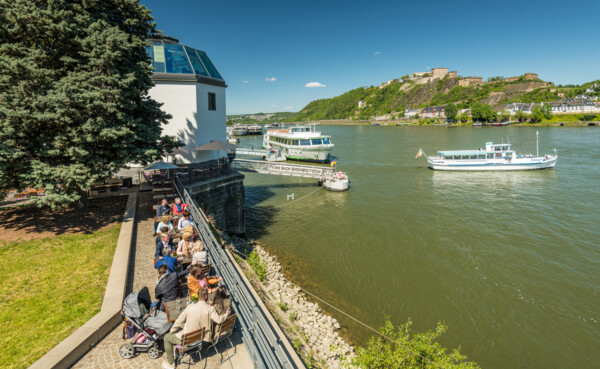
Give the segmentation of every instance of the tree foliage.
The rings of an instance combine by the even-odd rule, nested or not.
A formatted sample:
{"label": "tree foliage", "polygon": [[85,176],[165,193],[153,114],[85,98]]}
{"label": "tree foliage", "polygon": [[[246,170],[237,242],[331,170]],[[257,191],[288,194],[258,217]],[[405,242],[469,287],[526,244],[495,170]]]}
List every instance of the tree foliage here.
{"label": "tree foliage", "polygon": [[445,110],[445,116],[449,119],[453,120],[456,119],[458,112],[458,108],[455,104],[451,103],[450,103],[446,105]]}
{"label": "tree foliage", "polygon": [[532,111],[532,115],[531,113],[530,121],[536,123],[536,122],[540,122],[544,120],[548,120],[552,118],[551,107],[547,104],[543,105],[542,105],[535,107]]}
{"label": "tree foliage", "polygon": [[479,368],[478,364],[468,361],[466,356],[461,354],[459,349],[448,350],[435,341],[446,332],[447,327],[439,322],[434,332],[430,331],[423,333],[412,333],[410,321],[396,328],[390,321],[386,320],[385,325],[379,329],[382,335],[390,338],[390,340],[378,335],[371,337],[366,347],[357,347],[355,356],[348,363],[356,368],[365,369],[411,368],[420,369],[470,369]]}
{"label": "tree foliage", "polygon": [[484,121],[488,122],[495,121],[498,115],[492,109],[490,105],[479,103],[477,102],[472,105],[471,113],[473,121]]}
{"label": "tree foliage", "polygon": [[40,206],[64,207],[86,198],[85,191],[92,183],[104,178],[111,172],[129,162],[147,162],[160,157],[164,149],[171,149],[174,143],[169,137],[161,137],[161,126],[170,117],[160,110],[160,105],[147,96],[152,85],[150,64],[144,48],[148,36],[156,30],[149,10],[135,0],[70,1],[62,0],[51,1],[13,0],[0,2],[0,188],[44,187],[46,196],[35,199]]}

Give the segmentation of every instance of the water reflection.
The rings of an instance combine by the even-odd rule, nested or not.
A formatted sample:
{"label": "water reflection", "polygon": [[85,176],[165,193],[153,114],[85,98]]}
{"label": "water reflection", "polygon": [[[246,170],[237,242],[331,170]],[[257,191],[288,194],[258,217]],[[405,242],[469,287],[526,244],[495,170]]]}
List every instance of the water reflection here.
{"label": "water reflection", "polygon": [[451,190],[457,187],[466,188],[476,187],[480,191],[515,190],[519,190],[527,186],[535,186],[557,180],[556,170],[511,171],[500,172],[496,172],[436,171],[431,170],[431,175],[433,186],[442,189],[447,189]]}

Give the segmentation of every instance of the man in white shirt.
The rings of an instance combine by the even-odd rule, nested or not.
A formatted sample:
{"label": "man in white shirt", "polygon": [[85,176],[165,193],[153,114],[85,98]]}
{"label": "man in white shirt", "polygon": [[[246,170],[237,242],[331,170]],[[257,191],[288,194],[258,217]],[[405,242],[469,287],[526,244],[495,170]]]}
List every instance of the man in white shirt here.
{"label": "man in white shirt", "polygon": [[198,303],[189,304],[175,322],[169,333],[165,335],[163,341],[168,362],[163,362],[163,369],[174,369],[174,354],[173,347],[181,343],[182,335],[188,333],[204,328],[203,342],[210,342],[212,337],[211,326],[211,321],[217,324],[222,324],[229,315],[231,308],[228,309],[223,315],[219,315],[216,311],[214,307],[207,304],[206,299],[206,289],[199,289]]}
{"label": "man in white shirt", "polygon": [[183,210],[185,211],[181,214],[183,215],[179,220],[177,229],[181,230],[185,229],[185,227],[191,224],[192,224],[192,220],[190,215],[191,215],[189,211],[187,210]]}

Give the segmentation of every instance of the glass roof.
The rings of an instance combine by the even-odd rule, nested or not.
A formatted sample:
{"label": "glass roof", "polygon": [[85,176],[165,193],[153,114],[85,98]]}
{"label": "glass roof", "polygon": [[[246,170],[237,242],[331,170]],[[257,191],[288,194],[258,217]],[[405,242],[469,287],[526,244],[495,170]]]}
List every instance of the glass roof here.
{"label": "glass roof", "polygon": [[176,43],[171,42],[169,39],[149,39],[151,45],[146,47],[146,52],[151,59],[155,74],[156,73],[193,74],[215,79],[224,80],[205,52],[198,50]]}

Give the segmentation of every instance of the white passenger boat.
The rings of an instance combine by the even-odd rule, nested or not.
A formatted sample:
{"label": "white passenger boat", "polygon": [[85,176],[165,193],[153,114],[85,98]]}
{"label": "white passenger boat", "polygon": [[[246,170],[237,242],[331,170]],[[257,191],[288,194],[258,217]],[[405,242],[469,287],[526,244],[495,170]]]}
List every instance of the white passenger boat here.
{"label": "white passenger boat", "polygon": [[257,124],[253,124],[248,127],[248,134],[251,135],[261,135],[262,133],[262,126]]}
{"label": "white passenger boat", "polygon": [[248,135],[249,131],[245,126],[238,124],[237,124],[233,126],[231,130],[231,134],[235,136],[241,136]]}
{"label": "white passenger boat", "polygon": [[[428,163],[430,168],[435,170],[458,171],[472,171],[529,170],[554,168],[557,160],[556,149],[554,155],[539,156],[539,144],[536,143],[537,151],[536,155],[526,154],[518,154],[512,149],[510,143],[495,144],[487,141],[485,149],[473,150],[439,151],[437,157],[427,157]],[[417,158],[424,153],[420,148]],[[537,139],[540,133],[536,133]]]}
{"label": "white passenger boat", "polygon": [[330,136],[322,135],[321,132],[313,130],[308,126],[302,126],[300,125],[282,129],[267,130],[263,139],[263,148],[279,153],[282,156],[289,160],[294,160],[318,162],[323,163],[329,161],[330,154],[334,146],[331,140]]}
{"label": "white passenger boat", "polygon": [[238,138],[230,136],[227,137],[227,142],[233,144],[237,144],[241,141]]}

